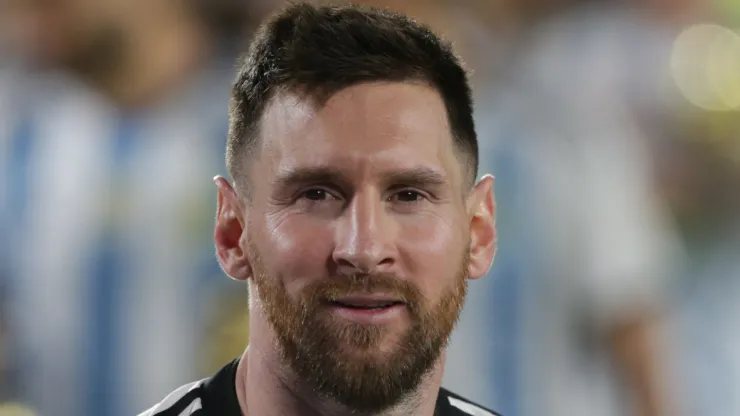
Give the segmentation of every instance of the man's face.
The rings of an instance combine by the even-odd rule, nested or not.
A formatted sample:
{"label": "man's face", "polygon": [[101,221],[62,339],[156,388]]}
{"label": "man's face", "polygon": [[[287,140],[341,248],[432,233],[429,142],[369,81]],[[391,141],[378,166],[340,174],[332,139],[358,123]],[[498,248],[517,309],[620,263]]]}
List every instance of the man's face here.
{"label": "man's face", "polygon": [[336,93],[322,108],[293,94],[275,97],[262,118],[260,147],[249,168],[249,195],[245,215],[244,243],[252,272],[252,312],[264,315],[273,330],[284,361],[300,379],[308,381],[320,392],[352,408],[375,411],[392,406],[415,388],[438,360],[457,319],[465,296],[471,246],[471,218],[466,208],[465,169],[452,140],[444,104],[438,93],[425,85],[405,83],[373,83],[354,86]]}

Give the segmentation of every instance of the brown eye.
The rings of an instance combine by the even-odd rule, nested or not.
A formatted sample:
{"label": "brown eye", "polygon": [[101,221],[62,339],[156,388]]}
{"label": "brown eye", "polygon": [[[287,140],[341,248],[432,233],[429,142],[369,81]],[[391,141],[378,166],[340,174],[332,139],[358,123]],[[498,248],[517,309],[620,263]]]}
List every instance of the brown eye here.
{"label": "brown eye", "polygon": [[325,199],[329,195],[322,189],[311,189],[310,191],[306,191],[303,195],[306,199],[310,199],[312,201],[320,201]]}
{"label": "brown eye", "polygon": [[410,190],[406,190],[397,193],[393,196],[397,201],[402,202],[409,203],[418,202],[424,199],[424,197],[421,193],[414,191]]}
{"label": "brown eye", "polygon": [[325,200],[331,197],[329,193],[324,190],[320,189],[313,189],[305,192],[304,191],[303,198],[313,201],[320,201]]}

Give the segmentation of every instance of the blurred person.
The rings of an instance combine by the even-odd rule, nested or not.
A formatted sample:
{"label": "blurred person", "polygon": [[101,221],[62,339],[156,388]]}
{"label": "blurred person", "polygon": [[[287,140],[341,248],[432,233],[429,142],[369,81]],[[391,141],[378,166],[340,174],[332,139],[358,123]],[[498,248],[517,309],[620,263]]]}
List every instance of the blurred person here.
{"label": "blurred person", "polygon": [[494,415],[490,412],[441,387],[446,344],[464,302],[468,280],[482,277],[492,264],[496,243],[493,178],[487,175],[477,180],[477,141],[472,116],[472,102],[467,76],[450,46],[402,15],[353,7],[319,7],[297,4],[276,15],[260,30],[241,66],[232,91],[230,128],[226,159],[232,183],[219,176],[215,179],[219,192],[214,240],[219,261],[228,276],[248,283],[250,311],[250,338],[247,350],[212,377],[181,387],[141,415],[421,415]]}
{"label": "blurred person", "polygon": [[[221,274],[208,236],[213,220],[205,200],[215,194],[204,177],[219,172],[228,123],[226,113],[234,47],[221,44],[221,32],[196,10],[194,1],[11,0],[0,3],[0,31],[6,54],[0,76],[0,244],[0,269],[8,291],[2,314],[10,321],[10,362],[23,369],[10,380],[19,386],[16,399],[30,404],[42,415],[130,415],[155,400],[173,386],[198,376],[221,346],[195,343],[215,324],[205,320],[230,289],[211,277]],[[246,307],[233,312],[246,314]]]}
{"label": "blurred person", "polygon": [[[641,111],[666,111],[674,97],[667,70],[671,43],[691,14],[679,6],[656,13],[645,4],[586,2],[547,17],[536,16],[535,25],[519,32],[506,71],[491,75],[490,90],[478,90],[477,120],[480,132],[481,161],[497,178],[499,236],[502,242],[490,279],[482,279],[471,295],[449,350],[446,383],[507,415],[673,415],[678,407],[663,357],[671,348],[659,330],[677,274],[674,263],[681,245],[653,184],[653,168]],[[485,367],[489,370],[469,375],[469,369]],[[477,343],[467,341],[477,335]]]}
{"label": "blurred person", "polygon": [[736,113],[716,114],[697,111],[682,120],[673,119],[664,130],[662,139],[656,141],[657,176],[662,198],[667,201],[685,247],[685,254],[678,262],[681,271],[678,289],[674,293],[666,329],[675,348],[670,356],[681,398],[683,414],[722,415],[740,414],[740,339],[737,329],[737,318],[740,314],[739,302],[740,294],[740,195],[740,154],[738,145]]}

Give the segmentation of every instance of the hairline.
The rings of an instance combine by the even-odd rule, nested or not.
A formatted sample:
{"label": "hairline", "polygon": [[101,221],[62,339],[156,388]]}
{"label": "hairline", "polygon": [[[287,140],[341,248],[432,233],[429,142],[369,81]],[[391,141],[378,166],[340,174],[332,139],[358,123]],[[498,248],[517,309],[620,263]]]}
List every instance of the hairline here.
{"label": "hairline", "polygon": [[[265,117],[270,108],[276,104],[281,97],[292,95],[301,100],[305,100],[316,106],[316,110],[322,110],[333,97],[345,90],[359,85],[392,83],[423,85],[432,89],[439,97],[443,103],[451,141],[456,153],[456,157],[461,165],[461,174],[463,175],[462,188],[464,194],[470,191],[477,181],[477,169],[472,166],[474,164],[473,157],[462,145],[467,139],[459,135],[453,127],[445,98],[439,87],[423,76],[410,76],[399,80],[383,78],[354,82],[337,89],[323,89],[319,86],[313,88],[305,85],[293,85],[286,83],[274,87],[268,92],[256,123],[243,131],[243,135],[251,135],[253,139],[244,144],[238,149],[240,154],[229,154],[229,163],[227,168],[235,188],[248,200],[250,196],[249,188],[244,182],[249,180],[248,167],[251,161],[259,156],[262,143],[262,129]],[[238,140],[230,136],[229,141]],[[238,157],[242,157],[240,161],[234,161]]]}

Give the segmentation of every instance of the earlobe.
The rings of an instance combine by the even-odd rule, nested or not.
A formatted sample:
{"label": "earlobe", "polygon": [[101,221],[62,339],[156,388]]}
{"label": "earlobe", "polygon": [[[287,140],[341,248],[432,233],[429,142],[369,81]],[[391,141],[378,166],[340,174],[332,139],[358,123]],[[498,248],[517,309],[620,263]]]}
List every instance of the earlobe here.
{"label": "earlobe", "polygon": [[470,225],[470,258],[468,274],[469,278],[476,279],[485,276],[492,264],[497,246],[496,217],[496,207],[494,193],[494,178],[490,175],[486,175],[476,184],[470,199],[471,220]]}
{"label": "earlobe", "polygon": [[218,260],[224,272],[234,280],[246,280],[250,277],[252,272],[247,250],[244,246],[245,238],[243,238],[246,231],[245,224],[244,209],[233,187],[223,177],[219,176],[213,179],[218,189],[217,213],[214,234],[214,242]]}

